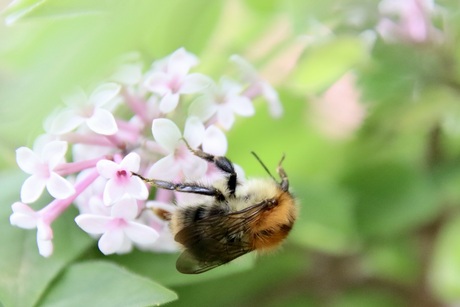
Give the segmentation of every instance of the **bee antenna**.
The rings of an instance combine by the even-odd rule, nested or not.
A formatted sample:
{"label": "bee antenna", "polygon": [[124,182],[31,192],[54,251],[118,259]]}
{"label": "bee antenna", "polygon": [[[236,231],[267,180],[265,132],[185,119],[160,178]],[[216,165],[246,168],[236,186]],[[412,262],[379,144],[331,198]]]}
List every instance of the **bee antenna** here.
{"label": "bee antenna", "polygon": [[262,166],[269,176],[275,181],[276,181],[276,180],[272,174],[271,174],[269,170],[259,157],[255,152],[251,151],[251,153],[258,161]]}

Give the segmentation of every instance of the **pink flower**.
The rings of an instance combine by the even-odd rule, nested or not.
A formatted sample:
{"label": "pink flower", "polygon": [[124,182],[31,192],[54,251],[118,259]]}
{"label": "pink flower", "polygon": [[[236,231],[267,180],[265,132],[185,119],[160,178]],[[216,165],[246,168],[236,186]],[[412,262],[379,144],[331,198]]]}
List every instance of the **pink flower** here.
{"label": "pink flower", "polygon": [[241,85],[228,78],[223,77],[220,80],[219,86],[215,85],[208,88],[205,94],[196,99],[192,104],[190,108],[190,114],[197,116],[203,121],[206,121],[214,115],[216,115],[216,122],[226,130],[229,130],[233,125],[235,118],[235,114],[248,117],[254,115],[255,110],[251,100],[247,97],[242,95],[242,91],[243,89]]}
{"label": "pink flower", "polygon": [[133,242],[142,246],[151,245],[158,239],[159,235],[157,231],[150,227],[134,221],[138,214],[138,207],[135,201],[126,198],[120,200],[111,207],[111,212],[110,216],[106,216],[91,214],[83,214],[76,217],[75,220],[78,226],[88,233],[95,235],[101,235],[98,244],[100,251],[106,255],[116,253],[125,253],[131,251]]}
{"label": "pink flower", "polygon": [[75,193],[74,187],[64,178],[54,171],[57,166],[64,161],[64,157],[67,150],[67,143],[62,141],[54,141],[45,145],[39,153],[33,151],[26,147],[21,147],[16,150],[16,158],[18,166],[25,172],[31,175],[23,184],[21,190],[21,201],[25,203],[31,203],[37,200],[42,193],[45,187],[52,196],[58,199],[63,199],[68,197]]}
{"label": "pink flower", "polygon": [[48,129],[50,133],[59,135],[67,133],[75,129],[79,126],[84,123],[94,132],[103,135],[112,135],[119,131],[113,115],[110,111],[106,109],[108,103],[114,99],[121,89],[120,85],[113,83],[106,83],[99,86],[93,91],[89,97],[80,89],[63,99],[69,107],[58,114],[52,119]]}
{"label": "pink flower", "polygon": [[210,78],[202,74],[196,73],[188,74],[190,68],[196,65],[198,61],[195,56],[187,52],[184,48],[180,48],[167,58],[159,61],[153,68],[153,72],[149,74],[144,84],[148,90],[161,96],[160,106],[159,107],[161,112],[168,113],[172,111],[177,107],[179,100],[181,94],[190,94],[195,93],[207,87],[212,82]]}
{"label": "pink flower", "polygon": [[[403,1],[397,0],[382,0],[379,5],[379,11],[383,16],[376,28],[385,41],[389,42],[406,41],[416,43],[421,43],[429,41],[438,42],[442,40],[442,33],[432,25],[430,17],[434,10],[434,2],[431,0],[407,0]],[[396,20],[393,19],[392,16],[396,16]]]}
{"label": "pink flower", "polygon": [[97,169],[100,175],[107,179],[108,179],[103,194],[103,200],[106,205],[111,205],[125,197],[141,200],[147,199],[148,195],[148,191],[142,180],[136,176],[132,176],[131,172],[138,172],[140,167],[140,156],[136,153],[132,152],[125,156],[119,164],[109,160],[102,160],[97,163]]}
{"label": "pink flower", "polygon": [[355,76],[351,73],[347,73],[332,85],[320,98],[313,102],[313,120],[321,131],[330,137],[339,138],[345,138],[350,136],[353,132],[359,128],[363,121],[366,113],[364,107],[360,102],[360,93],[356,87],[355,82]]}

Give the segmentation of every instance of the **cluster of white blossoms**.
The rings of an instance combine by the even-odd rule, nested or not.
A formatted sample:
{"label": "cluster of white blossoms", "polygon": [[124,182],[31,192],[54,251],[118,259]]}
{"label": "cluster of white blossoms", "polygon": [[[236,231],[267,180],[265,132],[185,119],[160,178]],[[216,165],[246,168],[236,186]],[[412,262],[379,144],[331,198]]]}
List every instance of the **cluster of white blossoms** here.
{"label": "cluster of white blossoms", "polygon": [[[33,149],[22,147],[17,149],[16,156],[19,167],[30,176],[23,183],[20,194],[21,201],[12,205],[11,224],[25,229],[37,229],[37,243],[40,255],[47,257],[53,253],[53,235],[52,224],[70,205],[75,204],[80,211],[75,220],[78,226],[84,231],[98,239],[99,250],[105,254],[130,252],[134,245],[140,249],[158,251],[172,251],[177,249],[168,227],[168,222],[155,212],[171,212],[175,210],[174,202],[183,195],[167,190],[156,190],[154,197],[149,196],[149,188],[138,176],[132,176],[133,172],[152,178],[176,182],[197,181],[205,182],[214,179],[218,171],[202,159],[195,156],[188,150],[185,141],[193,148],[201,147],[204,151],[216,155],[225,155],[228,146],[225,132],[232,128],[236,115],[249,117],[254,114],[253,100],[258,97],[264,97],[273,116],[281,116],[282,109],[277,94],[269,84],[259,77],[255,70],[239,56],[233,56],[229,59],[238,67],[241,73],[238,78],[221,77],[218,83],[204,74],[189,72],[199,63],[196,56],[181,48],[165,58],[155,61],[146,72],[138,59],[125,59],[107,81],[96,86],[88,94],[80,88],[63,99],[67,106],[56,111],[45,123],[46,133],[35,140]],[[30,205],[41,197],[45,189],[54,199],[42,209],[34,210]]]}

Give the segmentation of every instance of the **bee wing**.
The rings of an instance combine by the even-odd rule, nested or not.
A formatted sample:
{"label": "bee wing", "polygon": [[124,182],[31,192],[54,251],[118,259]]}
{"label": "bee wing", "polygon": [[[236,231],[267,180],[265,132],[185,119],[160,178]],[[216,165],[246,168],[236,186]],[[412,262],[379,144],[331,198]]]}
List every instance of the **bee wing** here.
{"label": "bee wing", "polygon": [[[175,266],[179,272],[187,274],[196,274],[204,272],[231,261],[255,249],[245,237],[241,237],[241,233],[246,233],[249,229],[250,223],[255,219],[262,208],[264,204],[257,204],[240,211],[229,213],[225,215],[211,216],[198,221],[193,224],[182,229],[175,235],[175,240],[188,248],[179,256]],[[227,239],[232,237],[236,239],[233,241]]]}
{"label": "bee wing", "polygon": [[[180,272],[186,274],[199,274],[207,271],[229,262],[253,250],[251,249],[245,249],[240,246],[237,248],[227,250],[230,252],[223,257],[219,258],[214,258],[210,260],[206,260],[206,258],[198,258],[192,253],[190,249],[186,249],[178,258],[176,264],[176,269]],[[219,253],[223,253],[220,250]]]}

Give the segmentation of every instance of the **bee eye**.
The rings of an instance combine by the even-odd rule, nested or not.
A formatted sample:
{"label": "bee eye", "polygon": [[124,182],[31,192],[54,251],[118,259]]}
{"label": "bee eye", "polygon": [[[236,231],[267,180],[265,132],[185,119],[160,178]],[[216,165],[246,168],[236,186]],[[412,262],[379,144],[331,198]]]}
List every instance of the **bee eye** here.
{"label": "bee eye", "polygon": [[275,207],[275,205],[276,207],[278,203],[277,199],[269,199],[265,202],[267,202],[267,205],[268,209],[271,209]]}

